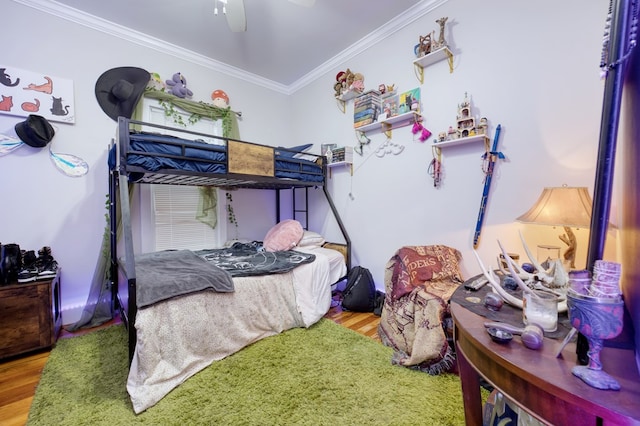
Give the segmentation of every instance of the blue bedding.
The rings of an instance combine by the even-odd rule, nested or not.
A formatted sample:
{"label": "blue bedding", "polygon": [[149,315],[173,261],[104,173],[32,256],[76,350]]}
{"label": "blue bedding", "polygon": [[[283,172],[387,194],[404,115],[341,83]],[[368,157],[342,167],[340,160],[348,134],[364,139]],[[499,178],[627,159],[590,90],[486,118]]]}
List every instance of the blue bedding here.
{"label": "blue bedding", "polygon": [[[130,141],[127,154],[127,164],[140,167],[150,172],[166,169],[182,170],[201,173],[227,174],[227,154],[225,146],[209,144],[203,141],[183,139],[174,136],[140,132],[129,134]],[[292,157],[287,153],[283,155],[275,155],[275,177],[299,180],[307,182],[322,182],[324,178],[321,166],[312,161]]]}

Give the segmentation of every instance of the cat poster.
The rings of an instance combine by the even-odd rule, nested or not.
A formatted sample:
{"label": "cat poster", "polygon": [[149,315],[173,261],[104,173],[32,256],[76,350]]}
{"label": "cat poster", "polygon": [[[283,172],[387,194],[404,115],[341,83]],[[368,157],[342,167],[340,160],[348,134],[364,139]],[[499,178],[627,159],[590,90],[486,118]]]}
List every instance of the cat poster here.
{"label": "cat poster", "polygon": [[40,115],[50,121],[69,123],[75,123],[75,117],[73,81],[53,76],[49,74],[25,70],[8,66],[0,65],[0,114],[25,117],[31,114]]}

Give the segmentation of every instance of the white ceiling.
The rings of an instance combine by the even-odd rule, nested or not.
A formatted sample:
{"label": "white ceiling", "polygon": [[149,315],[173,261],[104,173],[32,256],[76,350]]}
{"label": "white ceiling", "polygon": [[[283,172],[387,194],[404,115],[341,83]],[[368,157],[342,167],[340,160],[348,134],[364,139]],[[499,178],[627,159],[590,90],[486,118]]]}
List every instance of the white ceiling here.
{"label": "white ceiling", "polygon": [[238,33],[231,32],[222,13],[214,15],[214,0],[14,0],[60,16],[98,28],[115,28],[137,37],[154,39],[156,44],[166,43],[219,63],[233,71],[241,70],[284,87],[291,87],[317,69],[367,41],[374,34],[388,35],[447,0],[319,0],[310,8],[298,5],[286,0],[245,0],[247,31]]}

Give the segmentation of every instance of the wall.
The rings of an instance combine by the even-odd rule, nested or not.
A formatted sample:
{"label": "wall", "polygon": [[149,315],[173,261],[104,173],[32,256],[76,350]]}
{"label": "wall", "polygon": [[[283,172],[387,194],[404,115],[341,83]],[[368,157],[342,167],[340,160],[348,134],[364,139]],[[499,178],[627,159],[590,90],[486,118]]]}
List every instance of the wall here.
{"label": "wall", "polygon": [[[59,124],[54,143],[55,150],[79,155],[91,165],[89,175],[76,179],[64,176],[52,167],[45,151],[36,151],[27,147],[0,159],[1,199],[0,242],[17,242],[23,248],[36,250],[48,244],[63,269],[62,300],[65,324],[76,320],[71,308],[84,304],[99,250],[104,224],[104,203],[107,190],[106,148],[116,126],[99,108],[93,93],[96,79],[106,70],[121,66],[139,66],[167,78],[179,69],[187,78],[195,100],[208,100],[212,89],[222,88],[231,96],[231,108],[242,111],[241,138],[274,145],[331,142],[349,146],[356,144],[349,104],[346,115],[338,111],[332,89],[336,73],[348,67],[365,75],[366,88],[395,83],[400,92],[421,86],[425,124],[435,135],[455,123],[456,107],[468,92],[478,116],[488,116],[492,130],[499,122],[503,129],[499,147],[508,158],[497,166],[478,252],[487,264],[493,264],[499,238],[510,251],[522,252],[517,233],[521,229],[532,249],[539,243],[563,244],[557,240],[558,230],[516,224],[513,220],[531,206],[544,186],[593,186],[603,87],[598,68],[603,27],[608,5],[604,0],[585,2],[574,0],[527,3],[491,0],[479,4],[470,0],[451,0],[331,70],[289,96],[270,89],[212,71],[201,61],[193,61],[189,56],[151,48],[10,1],[3,8],[5,19],[6,34],[24,34],[25,21],[30,24],[27,36],[3,47],[3,64],[73,79],[78,113],[75,125]],[[402,154],[378,158],[373,152],[385,139],[374,134],[362,157],[356,156],[353,177],[346,170],[334,170],[329,186],[353,242],[354,263],[369,267],[381,288],[385,263],[400,245],[444,243],[462,250],[465,276],[480,272],[472,253],[472,241],[483,185],[481,146],[451,148],[443,151],[443,183],[435,189],[427,167],[432,158],[431,141],[418,142],[407,127],[393,131],[393,140],[406,146]],[[413,48],[420,35],[437,29],[436,19],[448,15],[447,40],[455,55],[453,74],[444,61],[425,69],[425,83],[420,85],[413,71]],[[274,216],[271,212],[255,217],[250,206],[257,201],[269,203],[272,198],[256,191],[239,191],[233,198],[243,238],[262,238]],[[317,190],[313,202],[318,205],[310,223],[332,239],[338,239],[335,223],[327,216],[328,208]],[[0,133],[10,133],[17,119],[0,115]],[[578,230],[580,260],[586,255],[586,230]]]}
{"label": "wall", "polygon": [[[379,83],[395,84],[400,92],[421,86],[424,125],[435,134],[455,124],[457,106],[469,93],[476,115],[490,119],[491,135],[498,124],[503,125],[498,149],[508,157],[496,165],[478,252],[487,266],[495,266],[499,239],[509,251],[525,255],[517,233],[521,230],[535,257],[537,244],[551,244],[566,247],[558,238],[561,229],[516,223],[515,219],[531,207],[545,186],[587,186],[591,194],[594,181],[603,87],[599,74],[600,49],[608,2],[555,1],[529,2],[451,0],[350,60],[339,64],[324,76],[298,92],[293,100],[299,115],[294,117],[294,133],[308,141],[354,145],[357,141],[352,125],[352,104],[348,105],[346,114],[340,114],[331,95],[336,73],[347,68],[364,74],[366,88],[377,88]],[[383,134],[373,135],[362,156],[356,156],[353,177],[346,170],[333,172],[330,187],[353,241],[355,262],[371,268],[379,288],[383,286],[384,264],[402,245],[445,244],[462,251],[465,277],[481,272],[473,254],[473,237],[483,189],[482,155],[484,150],[481,144],[444,149],[442,153],[443,173],[441,187],[435,188],[427,169],[432,158],[431,141],[421,142],[406,127],[392,132],[393,141],[406,146],[402,154],[377,157],[374,151],[386,140]],[[424,70],[424,84],[420,85],[414,73],[412,51],[420,36],[439,28],[434,20],[448,15],[446,38],[454,54],[454,71],[450,74],[446,60]],[[584,267],[588,240],[588,229],[575,230],[578,240],[578,267]],[[322,126],[310,128],[302,118],[311,114],[304,106],[313,98],[313,116]],[[607,254],[615,257],[615,234],[611,232]],[[336,227],[327,220],[322,231],[330,234]]]}
{"label": "wall", "polygon": [[[171,48],[155,50],[13,2],[3,2],[4,29],[11,34],[24,34],[23,38],[14,40],[3,48],[2,64],[74,80],[76,114],[75,125],[55,123],[56,135],[52,142],[54,151],[74,154],[84,159],[90,166],[89,174],[80,178],[70,178],[59,172],[50,162],[47,151],[24,147],[0,159],[0,199],[2,203],[0,214],[0,243],[17,243],[24,249],[36,250],[49,245],[62,270],[62,290],[63,322],[67,324],[77,320],[87,297],[94,269],[99,255],[105,221],[105,197],[108,191],[106,159],[107,147],[115,133],[115,123],[100,108],[94,94],[95,82],[104,71],[121,66],[134,66],[158,73],[166,79],[179,70],[185,75],[194,100],[209,101],[213,89],[222,88],[229,94],[231,107],[244,113],[240,126],[241,138],[276,145],[289,138],[289,123],[285,120],[290,102],[287,95],[216,72],[204,66],[170,54]],[[234,204],[239,212],[238,220],[248,228],[248,233],[263,235],[273,221],[274,214],[266,214],[256,219],[249,219],[250,209],[242,207],[251,204],[254,193],[234,195]],[[0,115],[0,133],[15,135],[13,126],[24,119]],[[23,31],[28,22],[29,31]]]}

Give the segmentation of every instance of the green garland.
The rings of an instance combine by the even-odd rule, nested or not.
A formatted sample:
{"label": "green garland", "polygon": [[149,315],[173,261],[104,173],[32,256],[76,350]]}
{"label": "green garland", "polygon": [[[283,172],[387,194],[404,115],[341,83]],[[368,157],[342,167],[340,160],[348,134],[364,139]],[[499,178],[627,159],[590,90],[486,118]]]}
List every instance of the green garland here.
{"label": "green garland", "polygon": [[204,117],[214,120],[222,120],[223,136],[236,139],[239,139],[239,132],[236,113],[229,108],[221,108],[198,100],[198,102],[178,97],[162,90],[158,90],[151,88],[146,88],[144,94],[145,97],[157,99],[165,111],[166,116],[172,117],[175,123],[184,127],[188,126],[175,108],[178,108],[192,114],[188,118],[188,124],[194,124]]}

